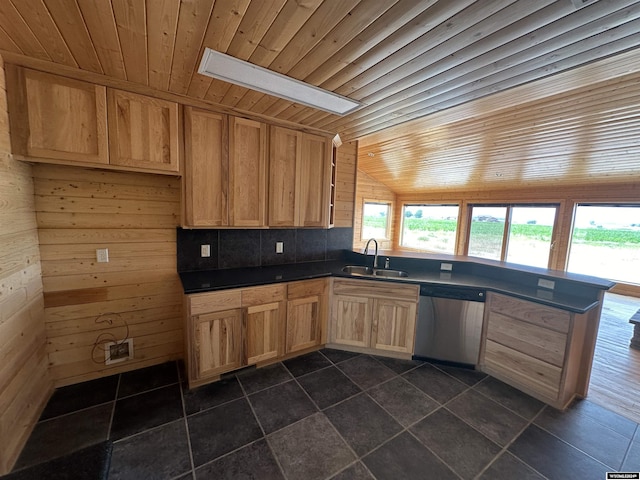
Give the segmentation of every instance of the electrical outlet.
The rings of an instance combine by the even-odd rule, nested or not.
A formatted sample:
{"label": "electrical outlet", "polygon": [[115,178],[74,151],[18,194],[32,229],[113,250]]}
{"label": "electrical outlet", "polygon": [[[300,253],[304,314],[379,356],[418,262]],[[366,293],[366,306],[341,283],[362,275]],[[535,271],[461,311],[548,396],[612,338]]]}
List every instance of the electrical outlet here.
{"label": "electrical outlet", "polygon": [[452,269],[453,265],[450,263],[441,263],[440,271],[452,271]]}
{"label": "electrical outlet", "polygon": [[107,248],[103,248],[101,249],[96,249],[96,259],[98,263],[108,263],[109,261],[109,257],[108,250]]}
{"label": "electrical outlet", "polygon": [[275,250],[276,254],[282,254],[283,252],[283,242],[279,241],[277,243],[276,241]]}
{"label": "electrical outlet", "polygon": [[552,290],[555,288],[555,281],[539,278],[538,281],[538,285],[539,287],[547,289]]}
{"label": "electrical outlet", "polygon": [[211,253],[210,252],[210,245],[206,244],[202,244],[204,245],[201,245],[201,257],[205,258],[206,257],[210,257]]}
{"label": "electrical outlet", "polygon": [[108,365],[133,359],[133,338],[129,338],[119,341],[106,343],[104,347],[105,353],[105,364]]}

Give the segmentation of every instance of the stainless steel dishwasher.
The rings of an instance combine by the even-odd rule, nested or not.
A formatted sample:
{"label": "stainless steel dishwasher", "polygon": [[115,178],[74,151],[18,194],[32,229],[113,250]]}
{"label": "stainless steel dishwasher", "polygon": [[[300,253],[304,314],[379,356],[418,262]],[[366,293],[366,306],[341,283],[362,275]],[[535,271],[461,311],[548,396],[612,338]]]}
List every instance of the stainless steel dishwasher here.
{"label": "stainless steel dishwasher", "polygon": [[454,286],[443,286],[421,285],[415,343],[414,359],[434,361],[474,369],[478,362],[484,310],[485,290],[480,289]]}

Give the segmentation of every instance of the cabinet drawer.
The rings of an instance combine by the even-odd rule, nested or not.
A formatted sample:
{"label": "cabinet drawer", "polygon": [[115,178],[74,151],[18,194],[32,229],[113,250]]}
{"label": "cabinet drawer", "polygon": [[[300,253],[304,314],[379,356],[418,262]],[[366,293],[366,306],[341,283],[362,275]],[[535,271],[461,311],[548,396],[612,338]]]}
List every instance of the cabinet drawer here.
{"label": "cabinet drawer", "polygon": [[322,278],[323,279],[307,280],[289,283],[288,286],[287,298],[289,299],[302,298],[317,295],[322,295],[326,294],[328,279]]}
{"label": "cabinet drawer", "polygon": [[546,306],[510,297],[492,293],[489,297],[489,307],[492,312],[497,312],[517,319],[564,333],[569,331],[571,316],[569,312]]}
{"label": "cabinet drawer", "polygon": [[342,295],[374,297],[379,298],[387,298],[397,300],[407,300],[417,302],[419,294],[419,287],[415,285],[402,284],[391,282],[383,282],[363,280],[354,280],[334,279],[333,288],[333,293]]}
{"label": "cabinet drawer", "polygon": [[242,289],[242,306],[248,306],[264,304],[281,301],[285,299],[285,294],[286,288],[284,284],[279,284],[275,285],[271,285],[258,287],[253,287],[249,289]]}
{"label": "cabinet drawer", "polygon": [[567,335],[563,333],[536,325],[511,318],[492,311],[488,319],[487,334],[488,339],[509,347],[538,359],[552,364],[558,367],[562,367],[564,360],[567,341]]}
{"label": "cabinet drawer", "polygon": [[188,296],[189,314],[191,316],[237,308],[241,308],[241,290],[234,289],[217,292],[194,294]]}
{"label": "cabinet drawer", "polygon": [[507,378],[526,389],[537,392],[551,399],[556,399],[559,394],[562,370],[558,367],[507,347],[491,340],[487,340],[484,357],[484,371],[499,378]]}

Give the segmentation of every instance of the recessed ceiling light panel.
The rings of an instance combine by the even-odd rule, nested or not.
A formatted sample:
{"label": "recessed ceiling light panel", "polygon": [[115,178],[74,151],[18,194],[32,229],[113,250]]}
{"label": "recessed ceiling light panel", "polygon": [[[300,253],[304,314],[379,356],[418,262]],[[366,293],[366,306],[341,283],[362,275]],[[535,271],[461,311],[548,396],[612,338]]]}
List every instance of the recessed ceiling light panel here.
{"label": "recessed ceiling light panel", "polygon": [[254,90],[339,115],[345,115],[360,107],[361,103],[290,77],[213,50],[206,47],[199,67],[198,73]]}

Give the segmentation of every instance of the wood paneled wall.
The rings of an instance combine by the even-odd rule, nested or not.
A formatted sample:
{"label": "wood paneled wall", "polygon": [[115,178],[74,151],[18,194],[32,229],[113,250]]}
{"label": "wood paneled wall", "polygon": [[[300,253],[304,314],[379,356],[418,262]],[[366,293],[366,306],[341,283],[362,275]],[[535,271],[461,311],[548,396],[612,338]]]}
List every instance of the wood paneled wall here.
{"label": "wood paneled wall", "polygon": [[[44,291],[47,349],[50,371],[56,386],[65,385],[180,358],[183,352],[182,311],[182,287],[177,273],[176,248],[176,227],[179,223],[180,205],[180,182],[178,178],[152,175],[40,164],[33,167],[36,213],[41,249]],[[126,321],[129,336],[134,340],[134,359],[106,366],[103,348],[94,346],[112,335],[120,341],[127,335]],[[100,248],[109,248],[109,263],[96,263],[96,251]]]}
{"label": "wood paneled wall", "polygon": [[391,206],[390,218],[391,224],[389,228],[389,241],[378,241],[379,249],[389,250],[394,248],[395,228],[394,215],[397,203],[395,193],[382,183],[358,169],[357,176],[354,227],[354,234],[353,245],[354,249],[359,249],[364,248],[367,239],[362,240],[362,217],[363,205],[365,201],[390,202]]}
{"label": "wood paneled wall", "polygon": [[48,374],[45,340],[43,294],[36,222],[34,213],[33,190],[30,165],[13,160],[10,154],[10,144],[3,64],[0,58],[0,476],[11,469],[52,391],[52,384]]}
{"label": "wood paneled wall", "polygon": [[356,175],[357,153],[358,145],[356,141],[342,144],[337,150],[336,161],[336,173],[335,218],[334,227],[352,227],[354,220],[354,206]]}

